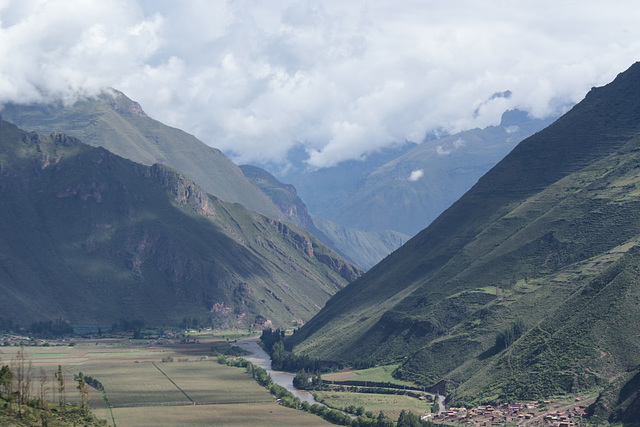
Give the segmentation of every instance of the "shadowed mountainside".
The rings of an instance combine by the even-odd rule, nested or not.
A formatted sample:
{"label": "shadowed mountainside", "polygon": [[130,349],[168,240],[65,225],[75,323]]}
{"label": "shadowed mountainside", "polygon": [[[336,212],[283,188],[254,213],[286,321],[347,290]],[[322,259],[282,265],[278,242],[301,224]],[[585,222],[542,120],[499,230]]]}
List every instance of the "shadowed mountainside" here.
{"label": "shadowed mountainside", "polygon": [[122,318],[139,319],[154,324],[176,324],[186,316],[220,327],[246,326],[266,324],[285,326],[303,323],[316,313],[330,296],[360,275],[360,271],[304,231],[294,226],[250,211],[239,204],[227,203],[207,194],[191,180],[175,170],[163,165],[144,166],[122,158],[102,148],[91,147],[63,134],[44,135],[24,132],[8,122],[0,121],[0,289],[0,309],[4,317],[20,322],[58,319],[87,324],[109,324]]}

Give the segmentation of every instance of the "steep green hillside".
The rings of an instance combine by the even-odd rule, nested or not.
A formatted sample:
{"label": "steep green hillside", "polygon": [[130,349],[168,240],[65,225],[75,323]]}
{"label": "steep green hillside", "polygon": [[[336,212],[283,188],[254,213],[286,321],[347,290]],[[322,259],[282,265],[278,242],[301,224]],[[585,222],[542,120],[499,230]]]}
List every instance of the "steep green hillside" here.
{"label": "steep green hillside", "polygon": [[229,160],[222,152],[203,143],[193,136],[182,131],[165,125],[147,116],[139,105],[120,92],[112,90],[94,98],[81,100],[72,105],[22,105],[12,104],[4,105],[0,113],[4,119],[14,123],[24,129],[48,134],[53,131],[62,132],[77,138],[90,145],[102,147],[120,156],[149,166],[158,163],[170,166],[184,173],[196,182],[207,192],[225,201],[241,203],[252,210],[276,218],[285,219],[271,201],[246,179],[238,167]]}
{"label": "steep green hillside", "polygon": [[192,181],[173,169],[158,164],[148,167],[121,158],[101,148],[93,148],[63,134],[44,135],[23,132],[10,123],[0,121],[0,287],[2,316],[21,323],[62,318],[73,323],[106,324],[125,318],[142,320],[155,324],[175,324],[185,317],[193,317],[216,326],[245,326],[270,322],[274,325],[286,326],[307,321],[332,294],[362,273],[300,228],[249,211],[240,204],[225,203],[207,194]]}
{"label": "steep green hillside", "polygon": [[369,269],[390,253],[407,241],[409,237],[401,233],[392,231],[376,232],[367,232],[349,228],[336,224],[317,216],[310,215],[305,204],[298,196],[295,187],[282,183],[267,171],[258,167],[243,164],[240,168],[250,181],[264,192],[284,214],[289,221],[305,229],[315,236],[324,243],[355,264],[365,269]]}
{"label": "steep green hillside", "polygon": [[290,339],[297,351],[328,359],[349,362],[372,355],[380,361],[403,360],[396,375],[430,385],[445,379],[452,401],[540,398],[557,393],[604,387],[618,377],[630,379],[640,363],[640,341],[636,338],[640,314],[637,281],[637,243],[640,236],[640,64],[636,64],[605,87],[593,89],[581,103],[544,130],[526,139],[431,225],[329,301],[324,309]]}

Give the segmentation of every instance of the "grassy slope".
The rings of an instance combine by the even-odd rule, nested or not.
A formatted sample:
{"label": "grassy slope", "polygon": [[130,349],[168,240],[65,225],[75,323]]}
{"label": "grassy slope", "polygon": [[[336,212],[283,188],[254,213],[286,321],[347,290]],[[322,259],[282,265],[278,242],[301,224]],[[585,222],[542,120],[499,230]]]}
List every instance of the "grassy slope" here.
{"label": "grassy slope", "polygon": [[3,316],[22,321],[62,318],[78,323],[109,323],[123,317],[143,319],[152,322],[172,322],[187,316],[202,318],[214,317],[220,324],[252,324],[259,315],[282,326],[308,320],[333,293],[357,276],[358,271],[302,230],[252,212],[238,204],[227,204],[207,195],[189,179],[169,168],[157,165],[150,168],[122,159],[102,149],[95,149],[63,136],[49,137],[25,134],[4,121],[0,129],[2,187],[0,249]]}
{"label": "grassy slope", "polygon": [[113,90],[112,94],[103,94],[97,98],[82,100],[71,106],[49,105],[5,105],[0,113],[4,119],[12,122],[24,129],[48,134],[52,131],[62,132],[77,138],[90,145],[103,147],[118,155],[146,165],[157,163],[166,164],[184,173],[199,184],[205,191],[227,202],[238,202],[257,212],[276,218],[284,218],[281,213],[266,196],[246,179],[238,167],[234,164],[220,151],[206,145],[193,136],[182,131],[165,125],[147,116],[138,105],[119,92]]}
{"label": "grassy slope", "polygon": [[[297,350],[329,359],[350,360],[373,354],[383,361],[411,355],[401,370],[408,377],[429,382],[444,378],[459,387],[460,396],[477,396],[482,393],[515,394],[499,376],[489,375],[492,365],[472,378],[478,367],[500,359],[503,355],[491,351],[496,334],[518,320],[524,320],[531,331],[551,314],[569,310],[563,303],[573,294],[634,245],[639,227],[636,166],[639,141],[633,138],[640,130],[640,65],[637,64],[606,87],[592,90],[585,100],[548,128],[524,141],[429,227],[327,303],[326,307],[293,338]],[[576,381],[577,387],[587,387],[602,379],[605,370],[594,374],[599,380]],[[497,295],[485,291],[495,284],[501,288]],[[618,369],[622,367],[613,360],[606,369]],[[589,355],[598,353],[591,341]],[[551,386],[567,387],[560,379]],[[551,353],[545,355],[551,360],[559,360]]]}

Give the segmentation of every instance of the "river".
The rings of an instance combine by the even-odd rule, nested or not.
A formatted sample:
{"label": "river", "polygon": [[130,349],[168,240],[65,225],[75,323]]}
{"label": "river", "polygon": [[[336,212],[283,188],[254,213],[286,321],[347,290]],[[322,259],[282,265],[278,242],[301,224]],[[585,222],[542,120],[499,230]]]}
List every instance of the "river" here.
{"label": "river", "polygon": [[251,354],[242,357],[252,363],[266,370],[274,382],[284,387],[297,397],[302,401],[306,401],[310,404],[318,403],[310,392],[303,390],[296,389],[293,385],[293,379],[296,374],[280,371],[271,370],[271,361],[270,357],[259,344],[259,337],[251,337],[239,340],[234,344]]}

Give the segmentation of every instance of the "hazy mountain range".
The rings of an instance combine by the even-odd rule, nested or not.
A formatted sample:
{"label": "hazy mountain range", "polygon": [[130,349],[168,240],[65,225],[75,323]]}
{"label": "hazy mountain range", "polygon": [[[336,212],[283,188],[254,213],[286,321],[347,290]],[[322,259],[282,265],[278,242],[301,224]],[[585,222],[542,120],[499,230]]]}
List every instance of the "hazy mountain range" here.
{"label": "hazy mountain range", "polygon": [[392,230],[411,237],[425,227],[476,183],[478,179],[507,154],[522,140],[550,124],[554,118],[534,119],[519,110],[504,112],[500,125],[467,131],[437,138],[433,136],[420,144],[406,144],[374,154],[359,161],[349,161],[333,167],[311,172],[307,172],[298,158],[298,167],[291,167],[281,178],[293,183],[313,214],[349,228],[365,231],[381,232]]}

